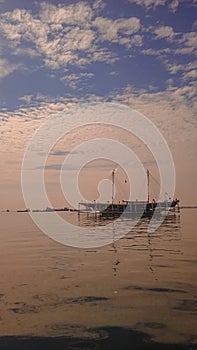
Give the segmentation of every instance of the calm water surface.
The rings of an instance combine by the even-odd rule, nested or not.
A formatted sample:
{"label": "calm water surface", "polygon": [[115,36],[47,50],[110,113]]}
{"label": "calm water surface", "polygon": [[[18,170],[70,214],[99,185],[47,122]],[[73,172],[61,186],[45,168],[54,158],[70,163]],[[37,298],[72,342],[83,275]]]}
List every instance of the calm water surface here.
{"label": "calm water surface", "polygon": [[[196,333],[197,327],[196,315],[197,307],[196,256],[197,252],[196,241],[197,232],[196,225],[196,209],[185,209],[179,214],[167,218],[156,232],[147,234],[147,220],[141,220],[135,228],[129,231],[131,223],[128,219],[124,224],[129,233],[118,241],[110,245],[96,249],[79,249],[66,247],[51,240],[36,227],[27,213],[0,213],[0,254],[1,258],[0,271],[0,349],[72,349],[195,349],[197,341]],[[82,226],[106,224],[82,216],[77,224]],[[62,216],[72,222],[77,220],[77,213],[62,213]]]}

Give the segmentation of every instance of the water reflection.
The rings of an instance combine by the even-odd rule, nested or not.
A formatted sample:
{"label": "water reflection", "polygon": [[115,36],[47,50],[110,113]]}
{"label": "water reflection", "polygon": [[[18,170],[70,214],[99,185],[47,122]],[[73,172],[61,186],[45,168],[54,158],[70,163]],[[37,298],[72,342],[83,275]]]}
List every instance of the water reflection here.
{"label": "water reflection", "polygon": [[[171,214],[166,216],[161,225],[155,232],[149,232],[148,227],[150,220],[149,218],[143,218],[130,230],[133,225],[132,219],[118,219],[113,225],[113,241],[111,247],[114,254],[114,261],[112,269],[115,277],[116,276],[121,263],[120,258],[117,258],[118,250],[133,251],[131,250],[144,251],[148,253],[149,267],[149,272],[154,273],[154,258],[164,257],[180,254],[181,256],[182,252],[178,247],[176,243],[181,240],[181,222],[179,214]],[[86,215],[78,217],[78,224],[83,227],[108,225],[107,224],[113,222],[110,220],[103,220],[99,217],[92,215]],[[120,226],[124,228],[127,233],[124,237],[120,239],[121,243],[115,239],[118,235],[118,231]]]}
{"label": "water reflection", "polygon": [[[0,272],[1,287],[0,294],[0,331],[2,335],[15,334],[25,335],[29,334],[51,336],[52,338],[46,340],[48,345],[55,337],[66,337],[64,345],[51,343],[51,348],[76,348],[80,343],[80,348],[89,349],[107,349],[134,348],[135,338],[139,333],[139,341],[136,348],[149,349],[149,345],[157,349],[175,349],[181,349],[181,344],[187,344],[184,349],[191,349],[196,340],[196,280],[194,276],[196,269],[196,218],[186,213],[181,214],[181,220],[178,214],[166,217],[162,225],[153,233],[147,231],[149,220],[144,218],[131,230],[132,223],[129,219],[116,222],[110,232],[113,242],[109,245],[94,249],[76,249],[60,245],[49,239],[41,232],[37,233],[27,213],[23,214],[12,214],[12,221],[6,213],[4,217],[5,223],[0,237],[2,261]],[[87,226],[106,225],[106,221],[81,215],[79,222],[76,213],[63,213],[63,216],[80,225]],[[89,333],[92,326],[95,333],[99,328],[109,333],[106,339],[106,344],[101,338],[94,340]],[[128,233],[123,238],[116,240],[118,233],[118,225],[122,225]],[[124,341],[122,345],[117,343],[117,334],[120,338],[122,333]],[[28,348],[25,343],[23,347],[19,340],[18,348]],[[84,325],[86,336],[80,333]],[[147,334],[148,343],[142,339]],[[9,224],[11,228],[6,230]],[[47,344],[46,348],[51,349]]]}

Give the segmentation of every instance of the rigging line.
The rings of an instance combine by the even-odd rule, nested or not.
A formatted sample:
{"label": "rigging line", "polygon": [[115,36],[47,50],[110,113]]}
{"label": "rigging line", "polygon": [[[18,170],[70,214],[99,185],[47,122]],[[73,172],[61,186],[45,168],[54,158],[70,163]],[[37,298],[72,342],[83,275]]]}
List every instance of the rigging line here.
{"label": "rigging line", "polygon": [[[160,182],[157,181],[156,178],[155,179],[151,173],[149,173],[151,177],[159,187],[160,189]],[[165,191],[165,195],[169,195],[169,193]]]}
{"label": "rigging line", "polygon": [[123,189],[122,182],[121,184],[117,177],[116,176],[115,181],[115,183],[119,184],[118,185],[118,189],[121,195],[123,195],[123,200],[125,198],[126,200],[127,196],[127,191]]}
{"label": "rigging line", "polygon": [[153,180],[157,183],[158,186],[160,186],[160,184],[156,179],[156,177],[155,179],[151,173],[149,173],[149,174]]}

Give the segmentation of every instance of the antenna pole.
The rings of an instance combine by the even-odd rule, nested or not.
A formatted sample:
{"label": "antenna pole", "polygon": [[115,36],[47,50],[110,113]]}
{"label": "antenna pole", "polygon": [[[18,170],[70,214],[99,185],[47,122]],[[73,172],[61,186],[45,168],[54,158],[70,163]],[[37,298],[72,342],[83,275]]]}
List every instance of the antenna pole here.
{"label": "antenna pole", "polygon": [[115,177],[115,171],[113,168],[112,175],[112,203],[113,205],[114,197],[114,191]]}
{"label": "antenna pole", "polygon": [[150,200],[150,174],[148,168],[147,170],[147,179],[148,193],[148,204]]}

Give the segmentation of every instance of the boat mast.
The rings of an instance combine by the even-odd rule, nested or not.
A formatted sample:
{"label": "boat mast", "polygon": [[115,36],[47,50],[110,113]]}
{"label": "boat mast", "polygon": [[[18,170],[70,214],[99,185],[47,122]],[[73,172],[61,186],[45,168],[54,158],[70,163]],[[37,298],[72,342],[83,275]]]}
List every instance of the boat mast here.
{"label": "boat mast", "polygon": [[115,171],[113,168],[112,175],[112,203],[113,205],[114,197],[114,191],[115,177]]}
{"label": "boat mast", "polygon": [[149,204],[150,198],[150,174],[148,168],[147,170],[147,180],[148,194],[148,199],[147,200]]}

